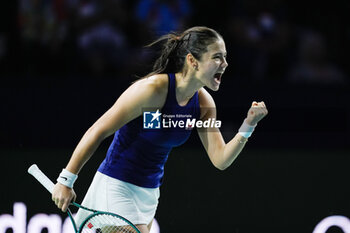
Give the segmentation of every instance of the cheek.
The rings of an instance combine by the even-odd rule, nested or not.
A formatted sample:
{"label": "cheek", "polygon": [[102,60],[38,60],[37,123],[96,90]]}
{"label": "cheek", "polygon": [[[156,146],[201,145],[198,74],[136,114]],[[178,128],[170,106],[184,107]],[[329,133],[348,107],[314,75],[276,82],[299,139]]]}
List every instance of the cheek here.
{"label": "cheek", "polygon": [[208,69],[207,71],[213,74],[216,73],[220,65],[220,64],[216,62],[211,62],[213,63],[208,64]]}
{"label": "cheek", "polygon": [[207,72],[212,70],[216,70],[219,65],[220,64],[216,64],[218,63],[214,61],[209,61],[211,62],[208,62],[204,64],[203,65],[203,70],[205,70]]}

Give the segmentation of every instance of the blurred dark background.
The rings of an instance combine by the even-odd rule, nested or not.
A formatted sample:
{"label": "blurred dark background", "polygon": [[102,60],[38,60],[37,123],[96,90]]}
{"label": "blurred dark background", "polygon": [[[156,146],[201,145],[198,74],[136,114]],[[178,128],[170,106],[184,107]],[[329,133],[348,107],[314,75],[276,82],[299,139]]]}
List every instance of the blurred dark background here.
{"label": "blurred dark background", "polygon": [[[323,2],[319,1],[243,0],[224,1],[174,0],[17,0],[1,4],[0,39],[0,96],[3,101],[0,128],[0,162],[3,168],[0,175],[7,178],[1,190],[0,213],[12,213],[13,202],[25,202],[28,207],[28,219],[37,212],[56,213],[55,208],[45,192],[25,173],[30,164],[37,163],[54,179],[67,162],[74,148],[87,128],[114,103],[117,98],[133,81],[149,72],[158,52],[144,47],[161,35],[173,31],[181,31],[189,27],[203,25],[214,28],[222,34],[226,43],[229,64],[218,92],[211,92],[216,102],[219,119],[223,121],[222,132],[226,140],[232,138],[241,124],[252,101],[265,101],[270,113],[259,125],[236,163],[224,172],[217,171],[210,163],[195,132],[184,146],[174,149],[166,166],[166,172],[157,218],[162,232],[295,232],[311,232],[323,218],[333,215],[350,216],[348,176],[350,160],[349,148],[350,138],[349,81],[350,3],[346,1]],[[105,141],[80,175],[76,188],[80,202],[111,140]],[[331,227],[327,232],[344,232],[338,227]]]}

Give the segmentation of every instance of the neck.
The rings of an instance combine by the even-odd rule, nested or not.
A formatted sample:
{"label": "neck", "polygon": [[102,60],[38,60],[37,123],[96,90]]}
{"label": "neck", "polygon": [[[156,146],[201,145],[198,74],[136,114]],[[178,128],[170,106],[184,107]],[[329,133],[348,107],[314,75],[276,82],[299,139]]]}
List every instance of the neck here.
{"label": "neck", "polygon": [[195,77],[191,77],[191,74],[188,72],[184,77],[182,73],[177,73],[175,74],[176,82],[176,97],[179,103],[183,103],[183,102],[187,103],[190,98],[203,86]]}

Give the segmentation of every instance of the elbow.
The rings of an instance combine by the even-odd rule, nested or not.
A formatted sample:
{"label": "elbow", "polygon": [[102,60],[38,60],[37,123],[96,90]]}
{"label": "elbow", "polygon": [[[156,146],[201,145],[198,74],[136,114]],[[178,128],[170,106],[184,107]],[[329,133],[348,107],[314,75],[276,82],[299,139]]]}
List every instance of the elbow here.
{"label": "elbow", "polygon": [[223,171],[227,169],[229,167],[227,166],[222,166],[220,167],[216,167],[221,171]]}
{"label": "elbow", "polygon": [[219,170],[222,171],[226,170],[230,165],[231,164],[226,158],[225,160],[224,151],[224,147],[221,149],[216,151],[216,153],[211,156],[210,156],[212,164]]}
{"label": "elbow", "polygon": [[218,170],[223,171],[227,169],[229,167],[227,165],[223,164],[214,164],[214,165]]}

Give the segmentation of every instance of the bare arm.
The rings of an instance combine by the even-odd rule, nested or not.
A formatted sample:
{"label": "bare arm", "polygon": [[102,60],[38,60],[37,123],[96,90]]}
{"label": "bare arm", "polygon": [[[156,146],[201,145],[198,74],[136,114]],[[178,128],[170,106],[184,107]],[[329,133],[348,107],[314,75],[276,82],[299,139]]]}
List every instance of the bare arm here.
{"label": "bare arm", "polygon": [[[214,166],[221,170],[223,170],[230,166],[233,162],[238,156],[244,147],[247,141],[247,139],[239,134],[237,134],[226,144],[224,140],[219,129],[217,128],[203,128],[197,130],[202,143],[205,148],[210,159]],[[200,99],[201,107],[205,109],[201,116],[202,120],[212,118],[216,119],[216,112],[214,100],[212,98],[203,88]],[[266,107],[263,102],[259,103],[253,102],[252,107],[249,109],[246,121],[249,124],[254,125],[264,117],[267,113]]]}
{"label": "bare arm", "polygon": [[[142,114],[142,107],[158,107],[164,105],[166,93],[162,87],[164,81],[159,81],[160,79],[149,78],[135,83],[128,88],[118,99],[113,106],[94,123],[86,132],[76,147],[66,168],[70,173],[78,174],[84,165],[93,154],[103,140],[107,137],[111,135],[124,125]],[[75,198],[75,194],[73,190],[59,183],[58,182],[55,186],[52,197],[58,207],[65,212],[71,200]]]}

